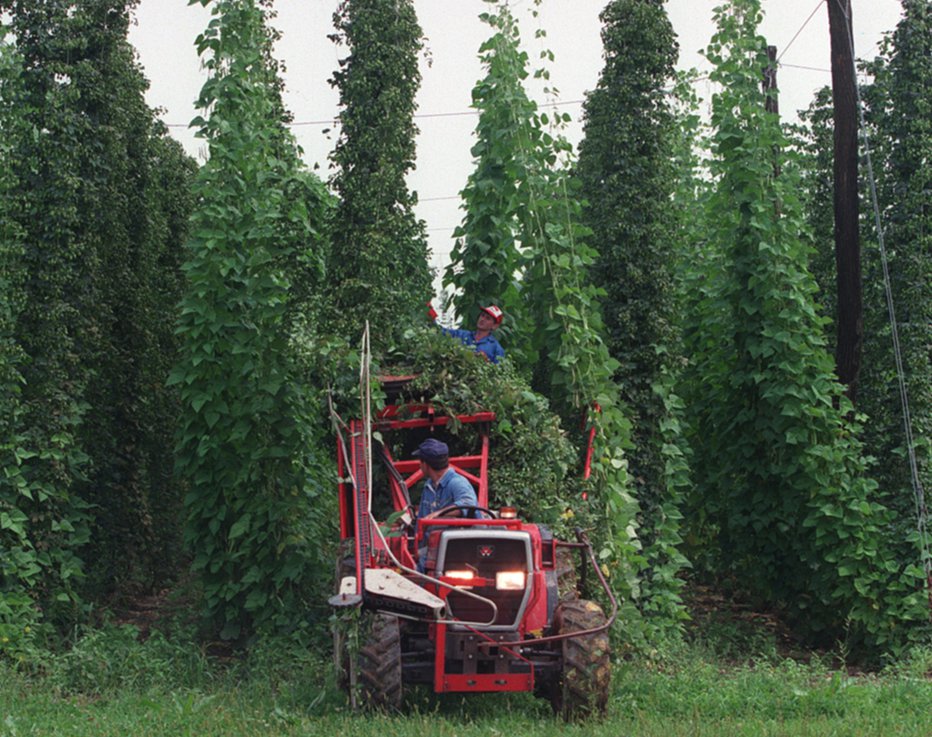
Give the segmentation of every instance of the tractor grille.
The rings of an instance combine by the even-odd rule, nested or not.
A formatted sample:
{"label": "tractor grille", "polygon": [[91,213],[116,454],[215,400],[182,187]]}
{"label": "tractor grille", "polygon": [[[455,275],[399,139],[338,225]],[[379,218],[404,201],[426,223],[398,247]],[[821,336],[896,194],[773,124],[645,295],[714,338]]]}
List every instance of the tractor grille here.
{"label": "tractor grille", "polygon": [[[446,531],[442,535],[438,557],[439,565],[442,571],[473,570],[477,576],[495,581],[497,572],[523,572],[525,576],[525,588],[518,590],[497,590],[495,585],[474,587],[469,591],[496,602],[497,615],[490,629],[514,629],[518,624],[523,613],[530,589],[531,551],[529,534],[521,532],[493,532],[483,531]],[[465,622],[488,622],[492,615],[492,608],[487,604],[460,592],[450,592],[447,601],[451,616]]]}

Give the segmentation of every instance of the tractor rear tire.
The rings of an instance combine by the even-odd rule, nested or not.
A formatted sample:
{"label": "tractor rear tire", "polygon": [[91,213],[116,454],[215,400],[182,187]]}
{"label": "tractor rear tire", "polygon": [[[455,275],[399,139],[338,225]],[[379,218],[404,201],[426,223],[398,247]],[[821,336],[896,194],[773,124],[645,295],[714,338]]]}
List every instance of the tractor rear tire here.
{"label": "tractor rear tire", "polygon": [[[554,712],[568,722],[605,715],[609,694],[611,672],[610,657],[610,643],[607,630],[599,633],[570,638],[561,641],[562,653],[562,670],[553,686],[550,695]],[[557,634],[565,634],[593,629],[605,624],[607,620],[599,605],[591,601],[577,599],[561,602],[558,606],[554,616],[554,629]]]}
{"label": "tractor rear tire", "polygon": [[386,711],[397,711],[401,708],[403,696],[401,640],[401,632],[398,618],[383,614],[371,615],[371,628],[365,644],[359,651],[358,660],[358,670],[360,694],[363,705],[371,709]]}
{"label": "tractor rear tire", "polygon": [[576,565],[577,561],[572,550],[566,547],[558,547],[556,551],[556,569],[559,601],[577,599],[579,595],[579,583]]}

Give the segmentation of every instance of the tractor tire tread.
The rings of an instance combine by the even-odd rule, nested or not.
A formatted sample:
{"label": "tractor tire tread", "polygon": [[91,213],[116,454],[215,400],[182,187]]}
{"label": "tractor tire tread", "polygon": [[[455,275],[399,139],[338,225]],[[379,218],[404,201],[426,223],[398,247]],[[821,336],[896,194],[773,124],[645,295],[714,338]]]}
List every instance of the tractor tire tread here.
{"label": "tractor tire tread", "polygon": [[[552,703],[555,711],[567,721],[575,721],[605,714],[608,702],[611,672],[610,655],[610,642],[607,630],[599,633],[563,640],[563,670],[558,682],[552,692]],[[560,634],[582,631],[597,628],[607,621],[602,609],[594,602],[578,599],[562,602],[558,607],[555,617],[555,625]]]}
{"label": "tractor tire tread", "polygon": [[369,707],[377,710],[396,711],[401,708],[403,693],[401,655],[401,637],[399,621],[396,617],[376,613],[372,618],[372,626],[364,646],[360,648],[358,656],[359,685],[361,690],[362,702]]}

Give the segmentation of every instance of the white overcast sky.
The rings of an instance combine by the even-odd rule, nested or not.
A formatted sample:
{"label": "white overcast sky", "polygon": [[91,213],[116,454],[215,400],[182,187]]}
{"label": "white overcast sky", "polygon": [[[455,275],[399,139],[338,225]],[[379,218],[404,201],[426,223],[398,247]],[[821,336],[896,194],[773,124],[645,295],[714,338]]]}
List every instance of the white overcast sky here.
{"label": "white overcast sky", "polygon": [[[470,146],[477,117],[470,112],[471,88],[483,73],[477,57],[478,47],[489,35],[489,29],[477,16],[491,7],[481,0],[414,0],[419,21],[426,36],[431,64],[422,59],[422,84],[418,97],[417,169],[409,176],[409,185],[421,197],[417,214],[427,222],[434,267],[444,268],[452,242],[449,235],[462,218],[457,196],[471,170]],[[293,131],[310,165],[319,164],[321,177],[328,177],[328,156],[335,136],[322,133],[338,113],[338,95],[327,82],[344,52],[327,39],[338,0],[276,0],[276,25],[282,33],[275,55],[285,64],[286,104],[295,117]],[[151,85],[147,100],[161,110],[172,132],[193,156],[204,154],[186,125],[196,115],[194,103],[204,78],[193,42],[209,21],[209,11],[186,0],[141,0],[130,36]],[[602,64],[599,14],[608,0],[543,0],[538,20],[531,17],[532,0],[513,0],[510,5],[518,18],[532,65],[542,49],[551,49],[557,58],[551,65],[551,82],[559,91],[560,108],[575,118],[567,133],[577,143],[582,132],[577,122],[585,92],[595,87]],[[761,31],[771,45],[777,46],[781,64],[778,74],[781,114],[789,119],[808,105],[814,90],[830,83],[827,9],[824,0],[762,0],[765,16]],[[666,7],[680,42],[680,68],[709,69],[700,52],[713,34],[712,13],[719,0],[667,0]],[[862,58],[872,58],[881,35],[893,29],[902,14],[899,0],[853,0],[855,53]],[[551,102],[538,87],[530,93],[540,103]],[[706,98],[712,93],[707,83],[700,83],[698,93]],[[543,41],[533,38],[538,26],[548,33]]]}

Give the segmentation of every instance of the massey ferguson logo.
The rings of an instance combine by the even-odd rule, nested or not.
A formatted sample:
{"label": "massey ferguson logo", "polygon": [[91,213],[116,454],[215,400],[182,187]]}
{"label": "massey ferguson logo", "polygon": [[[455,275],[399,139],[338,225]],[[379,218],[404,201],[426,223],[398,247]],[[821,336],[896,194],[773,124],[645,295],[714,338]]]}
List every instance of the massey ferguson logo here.
{"label": "massey ferguson logo", "polygon": [[488,544],[484,544],[478,546],[477,550],[479,559],[487,559],[491,558],[494,554],[495,550],[495,546]]}

